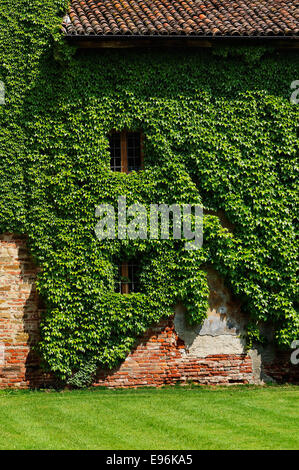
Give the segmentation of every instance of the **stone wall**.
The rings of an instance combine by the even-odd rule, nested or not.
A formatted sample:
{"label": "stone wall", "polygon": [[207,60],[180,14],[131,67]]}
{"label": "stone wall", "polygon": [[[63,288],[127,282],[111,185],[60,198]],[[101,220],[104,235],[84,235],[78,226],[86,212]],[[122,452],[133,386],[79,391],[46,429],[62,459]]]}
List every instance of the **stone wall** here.
{"label": "stone wall", "polygon": [[[275,351],[271,345],[266,348],[245,352],[244,347],[243,334],[247,319],[243,313],[239,302],[233,298],[221,279],[214,270],[207,270],[210,292],[208,317],[202,325],[191,328],[185,321],[185,312],[183,306],[178,306],[174,316],[149,329],[144,336],[136,340],[136,346],[119,368],[112,371],[98,370],[95,386],[122,387],[159,386],[166,384],[185,383],[191,382],[205,384],[260,383],[266,381],[288,382],[299,383],[299,366],[292,366],[289,360],[290,354]],[[36,281],[38,270],[28,252],[25,237],[10,234],[0,235],[0,388],[21,388],[47,386],[54,384],[50,376],[43,373],[39,365],[39,360],[33,349],[39,338],[39,323],[43,307],[36,290]]]}

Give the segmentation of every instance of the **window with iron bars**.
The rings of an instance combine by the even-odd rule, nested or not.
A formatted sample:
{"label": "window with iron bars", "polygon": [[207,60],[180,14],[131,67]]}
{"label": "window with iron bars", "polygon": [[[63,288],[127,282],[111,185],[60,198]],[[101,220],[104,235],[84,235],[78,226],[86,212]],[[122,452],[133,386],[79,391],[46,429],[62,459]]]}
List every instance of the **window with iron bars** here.
{"label": "window with iron bars", "polygon": [[143,135],[139,132],[131,132],[124,130],[121,132],[113,132],[109,138],[111,162],[110,163],[110,167],[112,171],[116,171],[128,173],[132,171],[138,171],[143,169]]}
{"label": "window with iron bars", "polygon": [[137,292],[139,292],[139,271],[140,267],[138,263],[134,261],[130,262],[126,262],[118,265],[117,273],[117,277],[115,287],[115,292],[123,294],[127,294]]}

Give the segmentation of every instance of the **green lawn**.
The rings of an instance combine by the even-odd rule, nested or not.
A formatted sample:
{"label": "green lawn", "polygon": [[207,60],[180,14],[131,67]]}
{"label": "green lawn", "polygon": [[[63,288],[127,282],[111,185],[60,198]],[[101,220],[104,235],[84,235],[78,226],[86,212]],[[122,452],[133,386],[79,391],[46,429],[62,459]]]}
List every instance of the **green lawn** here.
{"label": "green lawn", "polygon": [[93,390],[54,392],[34,391],[0,391],[0,449],[100,449],[117,450],[146,449],[150,450],[233,449],[299,449],[299,387],[291,386],[275,387],[236,386],[227,388],[195,387],[178,387],[157,389],[123,390],[114,391],[105,389]]}

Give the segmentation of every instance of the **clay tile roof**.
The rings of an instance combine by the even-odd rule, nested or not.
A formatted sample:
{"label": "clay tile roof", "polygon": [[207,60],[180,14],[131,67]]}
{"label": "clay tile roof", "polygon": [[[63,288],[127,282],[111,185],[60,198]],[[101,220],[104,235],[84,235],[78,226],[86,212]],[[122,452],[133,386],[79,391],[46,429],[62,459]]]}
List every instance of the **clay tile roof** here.
{"label": "clay tile roof", "polygon": [[103,36],[107,35],[120,36],[132,35],[137,36],[195,36],[199,37],[216,36],[230,36],[251,37],[279,36],[292,37],[299,36],[299,9],[297,0],[173,0],[71,0],[68,13],[65,17],[62,26],[65,36]]}

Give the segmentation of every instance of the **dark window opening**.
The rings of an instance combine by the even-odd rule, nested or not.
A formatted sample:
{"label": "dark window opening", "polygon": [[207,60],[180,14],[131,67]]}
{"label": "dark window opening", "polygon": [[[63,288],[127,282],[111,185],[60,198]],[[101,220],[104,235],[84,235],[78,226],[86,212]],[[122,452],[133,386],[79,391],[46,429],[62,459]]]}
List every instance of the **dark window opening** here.
{"label": "dark window opening", "polygon": [[121,158],[121,143],[120,134],[115,134],[111,135],[109,139],[110,149],[111,160],[110,163],[111,169],[114,171],[122,171]]}
{"label": "dark window opening", "polygon": [[141,156],[141,144],[140,133],[128,133],[127,136],[127,147],[128,167],[128,171],[136,171],[140,170],[142,165]]}
{"label": "dark window opening", "polygon": [[110,165],[112,171],[118,171],[128,173],[132,171],[138,171],[143,168],[143,155],[142,134],[139,132],[133,132],[123,131],[119,133],[112,133],[109,139],[111,160]]}
{"label": "dark window opening", "polygon": [[127,294],[137,292],[139,292],[139,271],[140,267],[137,262],[130,262],[126,263],[122,263],[121,265],[118,265],[117,279],[116,281],[115,292],[123,294]]}

